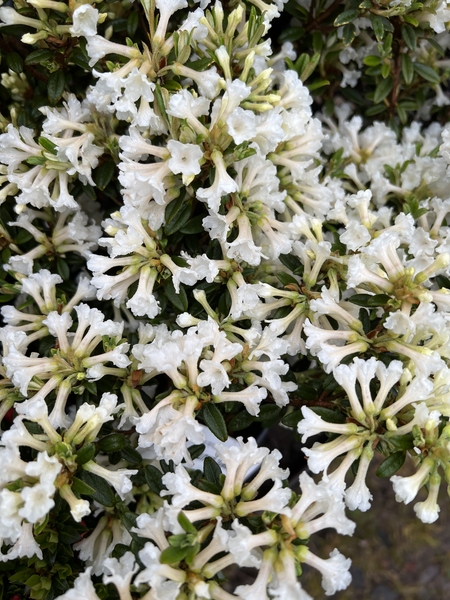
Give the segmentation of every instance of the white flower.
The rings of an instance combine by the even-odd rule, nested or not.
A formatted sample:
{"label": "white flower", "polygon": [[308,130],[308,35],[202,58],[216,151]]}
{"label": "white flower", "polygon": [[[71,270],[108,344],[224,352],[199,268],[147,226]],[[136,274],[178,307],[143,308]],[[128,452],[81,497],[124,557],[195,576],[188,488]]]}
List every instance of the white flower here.
{"label": "white flower", "polygon": [[437,502],[441,479],[441,477],[437,474],[433,474],[430,478],[429,492],[426,500],[415,504],[414,506],[414,510],[418,518],[424,523],[434,523],[439,517],[440,508]]}
{"label": "white flower", "polygon": [[351,559],[345,557],[335,548],[330,554],[330,558],[325,560],[318,557],[312,553],[304,546],[306,552],[302,552],[300,560],[319,570],[322,576],[322,586],[327,596],[330,596],[341,590],[347,588],[350,583],[352,578],[349,570],[351,565]]}
{"label": "white flower", "polygon": [[226,121],[228,127],[228,131],[236,144],[240,144],[246,141],[250,141],[257,134],[256,123],[256,117],[254,112],[237,107],[229,116]]}
{"label": "white flower", "polygon": [[93,584],[91,580],[91,575],[92,567],[88,567],[84,572],[79,575],[75,581],[75,587],[70,589],[62,595],[58,596],[56,600],[100,600],[96,592]]}
{"label": "white flower", "polygon": [[323,432],[328,432],[344,434],[345,433],[350,435],[356,433],[359,427],[354,423],[344,423],[346,424],[329,423],[325,421],[311,409],[305,406],[304,405],[301,409],[303,417],[298,423],[297,428],[298,433],[303,434],[302,443],[305,443],[309,437],[316,435]]}
{"label": "white flower", "polygon": [[184,144],[174,140],[168,140],[167,147],[172,157],[168,160],[168,165],[173,174],[177,174],[182,173],[183,177],[183,182],[186,185],[192,181],[193,177],[201,172],[200,161],[203,156],[203,151],[198,145],[192,144]]}
{"label": "white flower", "polygon": [[199,188],[197,191],[197,198],[207,203],[210,210],[216,212],[219,210],[222,197],[233,192],[236,192],[238,188],[237,184],[231,176],[226,172],[226,166],[221,153],[215,149],[211,154],[211,159],[216,167],[214,182],[212,186],[208,188]]}
{"label": "white flower", "polygon": [[35,523],[45,516],[53,507],[55,503],[52,497],[55,491],[55,488],[52,481],[52,484],[47,484],[39,483],[32,486],[26,487],[20,492],[25,504],[19,511],[19,515],[31,523]]}
{"label": "white flower", "polygon": [[97,25],[99,14],[98,10],[88,4],[84,4],[76,9],[73,14],[73,25],[69,31],[74,36],[83,36],[87,37],[96,35],[97,31]]}
{"label": "white flower", "polygon": [[396,475],[392,476],[390,479],[393,485],[396,501],[408,504],[416,497],[420,489],[426,482],[430,473],[434,466],[434,460],[430,458],[425,458],[420,467],[414,475],[408,477],[404,477]]}

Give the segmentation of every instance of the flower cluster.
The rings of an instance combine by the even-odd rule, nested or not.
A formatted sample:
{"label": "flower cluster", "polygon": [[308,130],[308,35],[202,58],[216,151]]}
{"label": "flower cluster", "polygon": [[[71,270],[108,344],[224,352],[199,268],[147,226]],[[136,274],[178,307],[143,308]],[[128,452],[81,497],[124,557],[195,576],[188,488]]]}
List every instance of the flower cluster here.
{"label": "flower cluster", "polygon": [[[310,599],[300,580],[304,563],[321,572],[323,592],[331,596],[351,584],[350,563],[336,548],[324,559],[309,549],[311,535],[330,528],[342,535],[352,535],[355,527],[345,511],[370,510],[370,473],[375,462],[380,476],[390,478],[397,502],[412,503],[419,520],[432,524],[439,516],[438,494],[443,479],[450,484],[450,125],[446,111],[450,12],[446,2],[329,3],[239,0],[224,7],[219,0],[172,0],[69,3],[51,0],[26,0],[0,7],[1,97],[7,100],[0,122],[0,246],[3,268],[0,274],[0,425],[0,561],[4,563],[6,596],[39,600],[110,599],[217,600]],[[289,477],[287,456],[259,445],[265,428],[280,425],[301,437],[302,455],[290,461],[291,468],[305,459],[313,478],[303,469]],[[239,568],[253,569],[254,582],[236,586],[232,575]],[[278,41],[272,34],[274,18],[286,26]],[[429,496],[416,498],[425,486]]]}

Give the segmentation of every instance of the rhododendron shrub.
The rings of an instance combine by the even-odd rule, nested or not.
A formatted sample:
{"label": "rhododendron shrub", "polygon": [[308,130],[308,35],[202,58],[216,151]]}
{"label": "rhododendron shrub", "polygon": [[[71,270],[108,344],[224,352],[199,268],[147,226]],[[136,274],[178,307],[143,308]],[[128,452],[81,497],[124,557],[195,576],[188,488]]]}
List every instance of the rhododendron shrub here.
{"label": "rhododendron shrub", "polygon": [[[319,570],[325,595],[332,595],[351,584],[350,561],[336,547],[329,556],[318,556],[309,549],[310,536],[332,527],[340,535],[353,535],[352,511],[371,509],[373,474],[390,479],[397,502],[412,503],[417,517],[426,524],[438,520],[440,483],[450,483],[450,146],[448,79],[450,72],[450,7],[445,0],[418,2],[263,0],[159,0],[87,2],[44,0],[13,0],[0,5],[1,98],[0,133],[1,358],[0,363],[0,566],[4,578],[0,598],[47,600],[204,600],[311,599],[301,582],[303,564]],[[289,473],[281,451],[264,447],[261,432],[274,426],[291,430],[302,443],[298,473]],[[253,582],[236,586],[234,574],[239,567],[253,574]]]}

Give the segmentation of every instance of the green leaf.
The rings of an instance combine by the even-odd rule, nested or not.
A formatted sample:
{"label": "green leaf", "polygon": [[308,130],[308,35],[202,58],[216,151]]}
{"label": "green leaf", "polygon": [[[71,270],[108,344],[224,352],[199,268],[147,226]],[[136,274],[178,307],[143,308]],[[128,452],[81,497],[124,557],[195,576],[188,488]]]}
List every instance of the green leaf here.
{"label": "green leaf", "polygon": [[56,269],[57,273],[61,276],[64,281],[68,281],[70,278],[70,270],[66,260],[61,257],[57,257],[56,260]]}
{"label": "green leaf", "polygon": [[180,227],[179,231],[184,234],[188,235],[193,234],[204,233],[204,228],[202,222],[205,216],[201,215],[188,220],[187,223]]}
{"label": "green leaf", "polygon": [[80,478],[91,487],[95,490],[92,496],[94,500],[103,505],[109,507],[114,505],[116,499],[115,494],[107,482],[102,477],[84,470],[80,473]]}
{"label": "green leaf", "polygon": [[144,470],[145,478],[146,482],[149,487],[151,491],[160,496],[160,492],[166,488],[162,482],[162,478],[163,474],[155,467],[151,465],[146,465]]}
{"label": "green leaf", "polygon": [[384,100],[388,95],[391,91],[393,86],[393,81],[390,76],[380,81],[375,90],[373,100],[375,104],[378,104]]}
{"label": "green leaf", "polygon": [[205,478],[209,481],[216,484],[220,484],[220,479],[222,472],[220,467],[216,461],[211,457],[205,457],[204,463],[203,470]]}
{"label": "green leaf", "polygon": [[368,295],[370,294],[357,294],[348,298],[348,302],[349,301],[359,306],[366,307],[375,307],[384,306],[392,298],[388,295],[384,294]]}
{"label": "green leaf", "polygon": [[345,423],[345,417],[342,413],[323,407],[319,407],[315,406],[310,409],[321,417],[325,421],[331,423]]}
{"label": "green leaf", "polygon": [[166,235],[170,235],[176,232],[188,222],[191,214],[192,204],[186,197],[181,197],[169,204],[166,210],[166,223],[164,229]]}
{"label": "green leaf", "polygon": [[426,41],[436,50],[441,57],[445,57],[445,52],[441,45],[433,39],[432,38],[428,38]]}
{"label": "green leaf", "polygon": [[32,52],[26,57],[24,61],[26,65],[40,64],[52,58],[54,54],[51,50],[47,49],[39,49]]}
{"label": "green leaf", "polygon": [[312,82],[313,83],[307,85],[309,91],[311,92],[322,87],[326,86],[330,84],[330,81],[328,80],[319,80]]}
{"label": "green leaf", "polygon": [[281,33],[278,39],[280,43],[289,42],[293,42],[299,40],[304,34],[305,30],[301,27],[288,27]]}
{"label": "green leaf", "polygon": [[6,61],[8,68],[12,70],[14,72],[19,74],[23,72],[23,61],[21,57],[18,53],[14,52],[9,52],[6,56]]}
{"label": "green leaf", "polygon": [[251,425],[254,421],[254,417],[253,417],[245,410],[238,413],[232,418],[228,424],[228,428],[231,432],[238,431],[245,429]]}
{"label": "green leaf", "polygon": [[405,451],[398,451],[386,458],[376,471],[376,475],[381,478],[388,478],[395,474],[401,467],[404,463],[405,459]]}
{"label": "green leaf", "polygon": [[65,78],[64,74],[62,70],[58,69],[49,75],[48,79],[47,88],[47,92],[48,98],[51,104],[56,104],[60,99],[64,90],[65,84]]}
{"label": "green leaf", "polygon": [[411,25],[405,24],[401,27],[401,32],[403,39],[408,47],[411,51],[415,51],[416,47],[416,33],[414,29]]}
{"label": "green leaf", "polygon": [[209,402],[204,404],[202,411],[202,415],[206,425],[210,430],[219,440],[223,442],[228,439],[228,435],[226,426],[225,421],[221,412],[213,402]]}
{"label": "green leaf", "polygon": [[180,511],[177,518],[178,522],[183,529],[187,533],[197,534],[197,530],[195,527],[189,520],[183,511]]}
{"label": "green leaf", "polygon": [[289,269],[290,269],[295,275],[297,270],[298,271],[302,272],[303,268],[302,264],[299,259],[295,257],[292,255],[284,254],[280,254],[279,259],[282,263],[285,266]]}
{"label": "green leaf", "polygon": [[334,26],[337,27],[348,24],[355,20],[359,17],[359,11],[355,9],[352,9],[344,11],[334,20]]}
{"label": "green leaf", "polygon": [[293,411],[287,414],[281,419],[281,423],[285,426],[291,428],[296,428],[298,423],[302,418],[302,413],[298,410],[293,410]]}
{"label": "green leaf", "polygon": [[413,65],[416,72],[425,80],[435,84],[440,84],[440,78],[437,72],[431,67],[422,63],[414,62]]}
{"label": "green leaf", "polygon": [[38,139],[39,144],[46,150],[52,154],[55,155],[57,154],[56,144],[55,144],[50,140],[44,137],[45,136],[40,136]]}
{"label": "green leaf", "polygon": [[92,496],[95,492],[94,488],[93,488],[85,482],[77,477],[73,477],[71,487],[72,491],[79,495],[85,495]]}
{"label": "green leaf", "polygon": [[382,17],[375,15],[371,15],[370,18],[374,32],[378,42],[381,42],[383,39],[385,31],[384,22],[385,21]]}
{"label": "green leaf", "polygon": [[129,16],[127,20],[127,35],[132,38],[136,32],[139,22],[139,12],[137,11],[132,11]]}
{"label": "green leaf", "polygon": [[93,459],[96,453],[96,449],[94,444],[88,443],[78,450],[76,456],[76,461],[78,465],[82,465],[88,462]]}
{"label": "green leaf", "polygon": [[97,444],[98,448],[102,451],[108,453],[115,452],[119,451],[123,449],[126,443],[124,435],[119,433],[115,433],[107,436],[99,440]]}
{"label": "green leaf", "polygon": [[275,419],[279,416],[283,409],[277,405],[271,404],[266,404],[261,406],[259,414],[253,419],[257,422],[262,422],[263,424],[267,421],[271,421]]}
{"label": "green leaf", "polygon": [[159,562],[163,564],[175,564],[179,562],[185,558],[188,548],[175,547],[169,546],[160,553]]}
{"label": "green leaf", "polygon": [[287,273],[281,272],[276,275],[280,282],[285,286],[292,284],[298,285],[298,283],[296,279]]}
{"label": "green leaf", "polygon": [[199,444],[195,445],[189,446],[188,450],[192,460],[194,460],[202,455],[205,450],[205,444]]}
{"label": "green leaf", "polygon": [[142,461],[142,455],[135,449],[130,446],[125,446],[120,452],[122,458],[132,465],[136,465],[141,463]]}
{"label": "green leaf", "polygon": [[405,435],[401,435],[389,437],[388,440],[392,445],[395,450],[406,450],[414,448],[414,439],[413,434],[407,434]]}
{"label": "green leaf", "polygon": [[164,287],[165,293],[170,302],[172,303],[175,308],[182,312],[186,312],[188,308],[188,301],[184,287],[180,284],[180,292],[177,294],[173,285],[172,279],[170,278],[165,281]]}
{"label": "green leaf", "polygon": [[113,177],[115,173],[116,166],[113,160],[107,160],[98,167],[93,171],[93,178],[96,185],[99,189],[103,191],[110,182]]}
{"label": "green leaf", "polygon": [[390,73],[390,64],[388,63],[384,63],[381,67],[381,75],[383,79],[386,79]]}
{"label": "green leaf", "polygon": [[375,67],[380,65],[382,61],[381,57],[379,56],[373,55],[369,55],[363,59],[363,64],[370,67]]}
{"label": "green leaf", "polygon": [[410,84],[412,82],[414,75],[414,70],[413,63],[409,55],[404,52],[401,56],[401,63],[402,73],[406,84]]}
{"label": "green leaf", "polygon": [[354,24],[352,23],[348,23],[344,26],[343,31],[342,40],[345,45],[348,46],[352,43],[356,35],[356,28]]}

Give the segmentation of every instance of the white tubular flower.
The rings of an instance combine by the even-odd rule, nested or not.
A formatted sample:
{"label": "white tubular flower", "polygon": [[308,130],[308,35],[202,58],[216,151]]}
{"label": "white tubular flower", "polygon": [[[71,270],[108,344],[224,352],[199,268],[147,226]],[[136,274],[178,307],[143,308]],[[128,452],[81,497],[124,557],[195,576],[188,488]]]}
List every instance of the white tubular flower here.
{"label": "white tubular flower", "polygon": [[335,548],[330,554],[330,558],[325,560],[318,557],[309,551],[306,546],[299,546],[300,550],[297,552],[297,556],[301,562],[308,564],[319,571],[322,576],[322,586],[327,596],[330,596],[341,590],[345,589],[350,585],[352,577],[349,570],[351,565],[351,559],[345,557]]}
{"label": "white tubular flower", "polygon": [[8,551],[6,555],[0,555],[0,562],[5,562],[14,560],[17,558],[22,558],[26,557],[29,558],[36,556],[42,561],[43,555],[41,549],[35,540],[33,534],[33,524],[24,522],[21,527],[20,533],[18,539]]}
{"label": "white tubular flower", "polygon": [[363,512],[367,511],[371,505],[371,501],[373,497],[369,490],[365,481],[369,466],[374,454],[371,444],[369,442],[365,447],[361,455],[359,464],[357,474],[353,483],[345,492],[345,501],[350,510],[359,510]]}
{"label": "white tubular flower", "polygon": [[437,502],[441,479],[438,473],[435,473],[430,476],[429,485],[429,492],[426,500],[415,504],[413,508],[418,518],[424,523],[430,524],[436,521],[439,516],[440,508]]}
{"label": "white tubular flower", "polygon": [[144,513],[137,517],[137,527],[134,527],[130,530],[142,537],[149,539],[155,542],[160,550],[163,550],[169,546],[165,533],[164,522],[167,503],[162,507],[160,508],[151,515]]}
{"label": "white tubular flower", "polygon": [[238,107],[230,114],[226,121],[229,133],[236,144],[240,144],[246,141],[249,141],[257,135],[256,122],[256,116],[252,111],[243,109]]}
{"label": "white tubular flower", "polygon": [[235,514],[240,517],[246,516],[253,512],[264,511],[269,511],[284,515],[290,515],[290,508],[287,506],[291,498],[292,493],[289,488],[283,488],[281,480],[275,479],[272,487],[266,495],[258,499],[245,502],[241,501],[235,506]]}
{"label": "white tubular flower", "polygon": [[266,258],[261,251],[263,249],[255,244],[252,235],[250,222],[245,214],[240,214],[237,219],[237,223],[239,228],[239,233],[236,239],[230,243],[226,243],[227,251],[227,256],[238,261],[244,261],[251,265],[259,265],[262,258]]}
{"label": "white tubular flower", "polygon": [[131,581],[135,573],[139,570],[139,566],[136,562],[135,558],[132,552],[127,552],[118,560],[115,558],[107,558],[103,564],[105,571],[103,578],[103,583],[106,585],[110,583],[114,584],[118,591],[121,599],[126,600],[131,599],[130,590]]}
{"label": "white tubular flower", "polygon": [[[224,445],[215,445],[216,456],[226,466],[226,475],[221,494],[224,499],[228,501],[236,496],[240,495],[245,477],[250,467],[260,463],[269,453],[268,449],[263,447],[259,448],[254,438],[249,438],[248,442],[243,442],[243,437],[238,437],[237,441],[239,445],[227,447]],[[245,496],[251,499],[249,493]],[[259,489],[259,484],[255,489]]]}
{"label": "white tubular flower", "polygon": [[18,514],[29,522],[34,524],[44,517],[45,517],[55,504],[53,497],[55,492],[55,488],[53,484],[45,484],[39,483],[22,489],[21,494],[24,505],[19,509]]}
{"label": "white tubular flower", "polygon": [[302,443],[305,443],[309,437],[317,435],[320,433],[325,432],[344,434],[352,435],[358,432],[358,426],[354,423],[347,423],[343,424],[333,423],[329,423],[325,421],[311,409],[305,406],[302,406],[301,411],[304,418],[298,422],[297,429],[298,433],[303,434]]}
{"label": "white tubular flower", "polygon": [[194,176],[201,172],[200,162],[203,157],[203,152],[201,148],[194,144],[184,144],[174,140],[168,140],[167,147],[172,157],[168,160],[168,165],[173,174],[182,174],[183,178],[183,182],[186,186],[193,180]]}
{"label": "white tubular flower", "polygon": [[152,595],[156,593],[159,598],[175,599],[178,596],[180,585],[186,581],[186,572],[168,565],[160,563],[159,559],[161,551],[157,547],[150,543],[146,543],[143,549],[139,551],[139,557],[145,568],[137,576],[133,585],[138,585],[145,583],[150,585]]}
{"label": "white tubular flower", "polygon": [[156,45],[160,45],[164,42],[168,23],[171,16],[177,11],[188,6],[186,0],[156,0],[155,4],[160,13],[159,17],[158,26],[153,37],[153,43]]}
{"label": "white tubular flower", "polygon": [[308,458],[308,465],[313,473],[317,473],[324,472],[323,480],[327,480],[327,470],[334,459],[342,454],[346,453],[361,446],[364,442],[364,437],[357,435],[341,435],[332,441],[322,444],[316,442],[312,448],[303,448],[303,452]]}
{"label": "white tubular flower", "polygon": [[209,188],[199,188],[197,191],[197,198],[207,203],[210,210],[217,213],[219,210],[222,197],[238,190],[237,184],[227,172],[225,163],[221,152],[215,149],[211,155],[211,159],[215,167],[215,176],[213,185]]}
{"label": "white tubular flower", "polygon": [[81,597],[84,600],[100,600],[99,596],[97,595],[91,579],[91,575],[92,567],[88,567],[84,572],[79,575],[75,581],[75,587],[70,589],[62,595],[58,596],[56,600],[80,600]]}
{"label": "white tubular flower", "polygon": [[395,475],[390,478],[394,489],[396,501],[408,504],[416,497],[420,489],[427,481],[431,471],[435,466],[435,461],[431,458],[425,458],[421,464],[420,467],[414,475],[406,477]]}
{"label": "white tubular flower", "polygon": [[277,555],[276,551],[270,548],[264,551],[262,560],[255,581],[250,585],[239,585],[233,592],[242,600],[269,600],[267,593],[267,586],[272,574],[273,566],[274,561]]}
{"label": "white tubular flower", "polygon": [[99,14],[98,10],[88,4],[80,6],[73,12],[73,24],[69,31],[74,36],[82,36],[87,37],[96,35],[97,31],[97,25]]}
{"label": "white tubular flower", "polygon": [[131,491],[133,485],[130,479],[130,476],[134,475],[138,472],[137,470],[123,469],[119,469],[115,471],[101,466],[93,461],[90,461],[83,465],[83,467],[87,471],[99,476],[106,480],[116,491],[122,500],[124,500],[127,493]]}
{"label": "white tubular flower", "polygon": [[203,491],[193,486],[188,473],[182,465],[178,465],[173,473],[167,473],[163,476],[162,480],[164,484],[168,489],[161,492],[162,496],[172,495],[171,506],[182,509],[191,502],[195,500],[201,502],[202,504],[209,505],[216,508],[220,508],[224,502],[222,497],[212,493]]}
{"label": "white tubular flower", "polygon": [[232,555],[236,563],[240,566],[251,566],[259,568],[261,561],[259,557],[252,551],[263,546],[271,546],[277,543],[277,533],[273,530],[264,531],[258,534],[253,534],[249,528],[243,525],[235,518],[231,527],[236,534],[228,539],[228,550]]}

